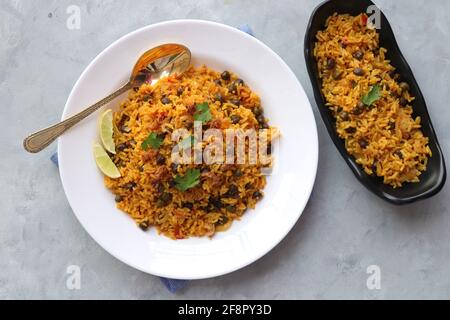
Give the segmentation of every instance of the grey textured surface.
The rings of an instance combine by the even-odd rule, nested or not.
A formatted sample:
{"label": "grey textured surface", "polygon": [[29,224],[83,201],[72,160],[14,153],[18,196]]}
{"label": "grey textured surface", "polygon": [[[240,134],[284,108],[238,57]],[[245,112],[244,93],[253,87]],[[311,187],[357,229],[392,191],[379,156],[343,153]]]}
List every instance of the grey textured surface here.
{"label": "grey textured surface", "polygon": [[[114,259],[90,238],[75,218],[64,195],[57,170],[49,159],[56,145],[37,155],[26,154],[22,148],[22,138],[32,131],[57,121],[73,84],[90,61],[109,44],[130,31],[158,21],[181,18],[197,18],[217,21],[236,26],[249,22],[258,37],[282,57],[295,72],[315,107],[302,53],[304,32],[312,10],[319,1],[267,1],[209,0],[167,1],[122,0],[54,1],[3,0],[0,9],[0,95],[1,99],[0,172],[0,298],[149,298],[238,298],[450,298],[450,245],[449,184],[434,198],[412,205],[397,207],[384,202],[368,192],[359,184],[338,154],[315,110],[320,138],[320,161],[317,181],[312,199],[295,228],[275,250],[249,267],[224,277],[190,283],[187,288],[175,295],[169,294],[157,278],[137,271]],[[401,47],[415,74],[424,94],[446,158],[450,160],[450,111],[448,107],[450,76],[450,1],[433,0],[397,1],[378,0],[379,4],[391,22]],[[66,289],[66,267],[73,264],[80,265],[82,272],[82,288],[76,292]],[[66,8],[72,4],[79,4],[81,8],[81,30],[66,29]],[[381,267],[381,290],[368,290],[366,286],[366,267],[373,264]]]}

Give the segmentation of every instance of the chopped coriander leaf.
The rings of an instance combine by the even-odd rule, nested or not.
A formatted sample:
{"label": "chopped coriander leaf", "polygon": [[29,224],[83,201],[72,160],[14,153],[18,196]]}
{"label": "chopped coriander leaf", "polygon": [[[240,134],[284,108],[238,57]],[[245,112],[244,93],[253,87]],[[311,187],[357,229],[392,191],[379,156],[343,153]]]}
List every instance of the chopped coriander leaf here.
{"label": "chopped coriander leaf", "polygon": [[176,185],[177,189],[183,192],[184,192],[196,186],[200,183],[200,179],[201,171],[198,169],[188,169],[185,175],[183,176],[177,175],[175,179],[174,178]]}
{"label": "chopped coriander leaf", "polygon": [[209,110],[209,104],[206,102],[199,104],[196,105],[196,111],[199,112],[205,112]]}
{"label": "chopped coriander leaf", "polygon": [[205,102],[201,104],[197,104],[196,108],[196,112],[194,115],[194,120],[197,121],[201,121],[202,123],[206,123],[210,121],[212,118],[211,112],[209,107],[208,103]]}
{"label": "chopped coriander leaf", "polygon": [[160,137],[159,137],[157,133],[152,132],[149,135],[144,141],[141,146],[143,150],[147,150],[151,147],[153,149],[159,149],[163,143],[164,139]]}
{"label": "chopped coriander leaf", "polygon": [[367,95],[363,96],[361,100],[366,106],[370,106],[375,102],[381,98],[381,87],[378,85],[376,85],[372,87],[371,88]]}

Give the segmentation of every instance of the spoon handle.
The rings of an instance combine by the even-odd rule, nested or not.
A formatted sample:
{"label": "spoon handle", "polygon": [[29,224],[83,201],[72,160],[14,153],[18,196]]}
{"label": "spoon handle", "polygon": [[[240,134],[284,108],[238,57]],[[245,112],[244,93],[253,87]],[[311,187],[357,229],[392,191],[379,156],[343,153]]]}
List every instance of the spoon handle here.
{"label": "spoon handle", "polygon": [[113,93],[98,102],[75,115],[59,123],[35,133],[26,138],[23,143],[25,150],[31,153],[37,153],[43,150],[49,145],[57,138],[68,130],[76,124],[90,115],[99,109],[104,105],[108,103],[132,88],[132,83],[128,81],[128,83]]}

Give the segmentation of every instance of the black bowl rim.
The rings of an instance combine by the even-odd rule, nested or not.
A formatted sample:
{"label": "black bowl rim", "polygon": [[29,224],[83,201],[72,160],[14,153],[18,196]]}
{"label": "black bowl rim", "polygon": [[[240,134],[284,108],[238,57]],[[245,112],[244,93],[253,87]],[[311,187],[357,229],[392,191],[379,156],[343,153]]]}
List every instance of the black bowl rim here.
{"label": "black bowl rim", "polygon": [[[329,118],[327,114],[328,110],[324,102],[320,87],[316,85],[317,76],[311,64],[310,57],[313,49],[309,47],[310,39],[316,36],[311,34],[312,25],[318,12],[326,5],[337,0],[326,0],[321,3],[313,10],[306,29],[304,41],[304,52],[305,60],[309,76],[314,93],[315,100],[325,126],[335,146],[357,179],[369,190],[379,197],[393,204],[399,205],[411,203],[431,197],[440,192],[445,184],[447,175],[445,162],[441,148],[427,108],[426,103],[424,103],[424,111],[428,118],[429,124],[442,165],[442,169],[440,173],[439,180],[432,187],[425,191],[416,195],[408,197],[398,197],[388,194],[377,188],[372,184],[368,184],[363,180],[364,176],[360,172],[356,166],[359,166],[351,161],[351,156],[338,143],[340,139],[337,135],[334,129],[329,123]],[[412,80],[416,83],[421,100],[425,102],[423,95],[411,69],[399,46],[394,33],[390,24],[384,13],[380,10],[381,17],[387,22],[388,31],[392,36],[391,48],[396,50],[399,58],[408,72]],[[370,0],[366,0],[370,4],[377,5]]]}

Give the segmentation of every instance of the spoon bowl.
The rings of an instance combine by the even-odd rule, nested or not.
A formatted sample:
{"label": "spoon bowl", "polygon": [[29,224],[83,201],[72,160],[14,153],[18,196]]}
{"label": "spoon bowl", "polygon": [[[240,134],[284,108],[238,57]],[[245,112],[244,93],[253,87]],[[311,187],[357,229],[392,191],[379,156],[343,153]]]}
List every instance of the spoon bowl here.
{"label": "spoon bowl", "polygon": [[165,77],[175,74],[181,74],[185,72],[189,66],[191,61],[191,52],[187,47],[177,44],[164,44],[148,51],[141,55],[133,69],[130,79],[130,81],[133,85],[138,87],[144,83],[148,83],[153,84]]}

